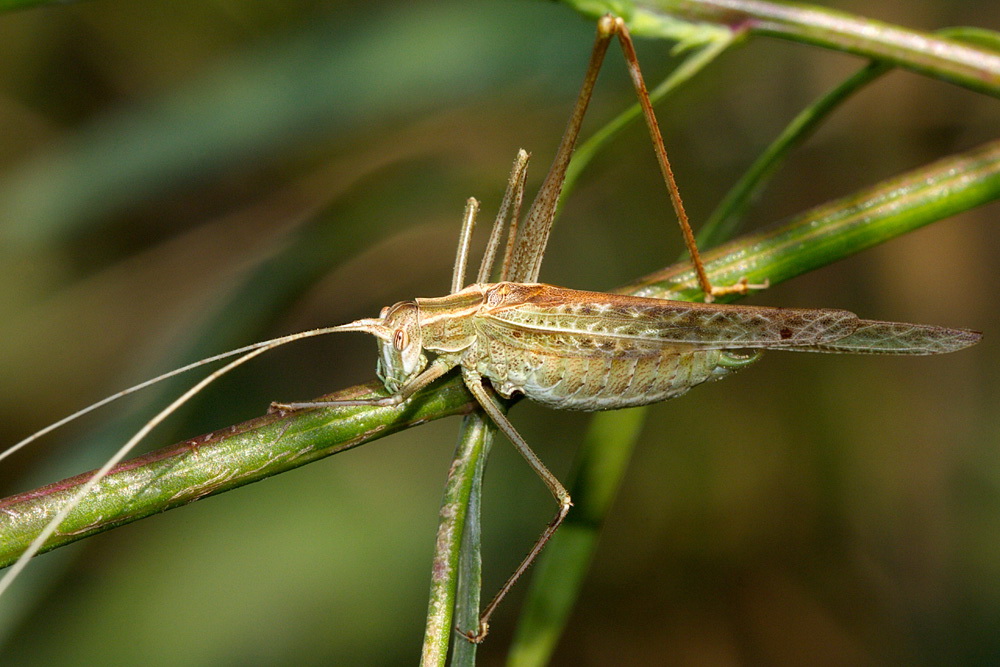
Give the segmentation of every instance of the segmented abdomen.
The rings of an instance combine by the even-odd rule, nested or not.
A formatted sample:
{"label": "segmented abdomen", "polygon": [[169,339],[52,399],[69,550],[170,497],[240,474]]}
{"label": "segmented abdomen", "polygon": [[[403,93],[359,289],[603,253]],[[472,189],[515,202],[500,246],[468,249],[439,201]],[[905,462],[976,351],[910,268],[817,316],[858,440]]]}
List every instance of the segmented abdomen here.
{"label": "segmented abdomen", "polygon": [[601,349],[596,347],[605,341],[596,341],[593,349],[581,351],[579,337],[558,353],[528,349],[485,337],[480,339],[476,352],[476,367],[480,374],[488,378],[499,393],[508,397],[517,391],[544,405],[559,409],[594,411],[650,404],[678,396],[703,382],[720,378],[733,371],[740,363],[720,364],[724,355],[730,360],[735,360],[733,354],[718,350],[675,351],[649,346],[644,349],[631,348]]}

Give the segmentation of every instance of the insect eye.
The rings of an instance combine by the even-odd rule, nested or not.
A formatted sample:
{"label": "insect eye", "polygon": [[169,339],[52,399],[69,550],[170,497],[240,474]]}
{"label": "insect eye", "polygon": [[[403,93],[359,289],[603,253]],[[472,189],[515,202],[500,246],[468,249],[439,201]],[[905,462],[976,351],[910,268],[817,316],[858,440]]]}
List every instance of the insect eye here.
{"label": "insect eye", "polygon": [[393,341],[393,345],[396,350],[402,351],[406,346],[408,341],[406,332],[402,329],[399,329],[394,332]]}

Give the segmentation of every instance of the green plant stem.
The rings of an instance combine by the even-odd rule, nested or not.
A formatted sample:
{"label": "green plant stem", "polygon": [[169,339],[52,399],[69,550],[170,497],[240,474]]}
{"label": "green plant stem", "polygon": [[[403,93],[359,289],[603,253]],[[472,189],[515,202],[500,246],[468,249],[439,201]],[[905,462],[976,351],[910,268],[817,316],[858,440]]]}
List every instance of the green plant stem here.
{"label": "green plant stem", "polygon": [[726,26],[735,31],[742,31],[816,45],[891,63],[903,68],[995,96],[1000,96],[1000,53],[950,39],[814,5],[760,0],[640,0],[633,2],[609,0],[564,0],[580,12],[592,16],[612,12],[624,15],[636,35],[670,36],[676,39],[690,39],[691,22]]}
{"label": "green plant stem", "polygon": [[[422,391],[404,405],[393,408],[352,407],[323,409],[286,415],[272,414],[153,452],[119,465],[69,518],[65,527],[46,545],[47,550],[117,526],[276,474],[429,420],[471,411],[476,406],[457,376]],[[746,236],[707,253],[708,270],[713,281],[724,285],[746,275],[753,281],[769,277],[773,284],[835,261],[945,217],[1000,198],[1000,140],[883,182],[856,195],[814,209],[779,227]],[[86,474],[0,501],[0,564],[7,565],[15,559],[54,511],[88,478]],[[689,265],[674,265],[619,291],[642,295],[692,300],[700,297]],[[338,392],[335,397],[357,396],[383,390],[373,383]]]}
{"label": "green plant stem", "polygon": [[[751,283],[767,280],[775,284],[825,265],[924,226],[997,198],[1000,194],[1000,139],[958,155],[949,157],[883,182],[854,194],[817,207],[794,218],[784,225],[747,235],[702,254],[713,283],[730,284],[745,276]],[[702,298],[693,271],[687,265],[675,264],[622,288],[619,292],[651,297],[693,300]],[[736,295],[727,295],[717,301],[733,301]]]}
{"label": "green plant stem", "polygon": [[825,118],[860,89],[892,69],[888,63],[873,62],[861,69],[799,114],[751,165],[737,183],[729,191],[698,232],[698,248],[709,248],[733,236],[747,209],[756,195],[794,147],[806,140]]}
{"label": "green plant stem", "polygon": [[[458,591],[455,608],[456,627],[463,631],[475,630],[478,626],[481,606],[480,602],[482,575],[481,540],[482,535],[481,526],[482,487],[486,464],[493,439],[498,429],[493,422],[481,414],[476,414],[474,419],[466,419],[460,437],[472,439],[478,455],[473,472],[473,480],[465,499],[467,518],[460,551]],[[462,640],[455,643],[452,653],[452,666],[459,667],[475,665],[477,644]]]}
{"label": "green plant stem", "polygon": [[[421,663],[425,667],[445,664],[453,626],[473,630],[478,622],[481,565],[479,543],[479,501],[485,464],[496,428],[478,412],[465,416],[442,502],[435,551],[427,620]],[[454,664],[474,664],[476,646],[460,640],[454,648]]]}
{"label": "green plant stem", "polygon": [[[303,411],[285,415],[273,413],[131,459],[117,466],[70,516],[42,550],[47,551],[109,529],[277,474],[346,450],[424,421],[472,411],[476,406],[459,378],[452,378],[402,406],[391,408],[351,408],[333,411]],[[92,476],[87,473],[0,501],[0,565],[10,565],[45,525],[51,516]],[[347,389],[328,396],[330,400],[362,397],[385,391],[378,382]]]}
{"label": "green plant stem", "polygon": [[[799,113],[754,162],[740,179],[729,191],[698,231],[697,237],[699,248],[709,248],[730,238],[737,232],[739,222],[755,196],[762,188],[772,174],[778,169],[792,149],[804,142],[821,123],[854,94],[892,69],[893,64],[883,61],[873,61],[860,69]],[[994,48],[1000,43],[1000,35],[987,31],[959,27],[943,29],[936,34],[968,42],[990,43]]]}

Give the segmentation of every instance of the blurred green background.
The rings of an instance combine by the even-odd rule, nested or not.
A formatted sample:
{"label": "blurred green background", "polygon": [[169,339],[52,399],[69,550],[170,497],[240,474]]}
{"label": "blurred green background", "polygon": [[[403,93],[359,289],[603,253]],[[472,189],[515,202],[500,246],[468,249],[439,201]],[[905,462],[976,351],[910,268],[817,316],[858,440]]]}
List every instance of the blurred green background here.
{"label": "blurred green background", "polygon": [[[529,190],[538,183],[558,142],[589,53],[594,26],[560,5],[542,2],[97,1],[0,14],[0,364],[2,441],[7,444],[104,395],[193,358],[275,335],[373,315],[392,301],[446,293],[463,201],[475,194],[491,220],[518,147],[535,153]],[[987,332],[981,345],[953,356],[905,359],[772,354],[747,372],[654,408],[555,664],[996,664],[1000,659],[1000,388],[994,284],[999,257],[993,204],[757,295],[752,303],[847,308],[867,317],[970,327]],[[144,521],[38,558],[0,609],[6,664],[413,664],[420,646],[438,506],[459,422],[450,420],[424,426],[270,480]],[[759,226],[997,136],[997,100],[897,71],[853,99],[793,158],[758,203],[749,224]],[[862,63],[855,58],[774,40],[755,39],[721,59],[658,112],[692,220],[701,220],[752,159],[795,113]],[[597,159],[568,203],[551,241],[541,279],[577,288],[610,289],[671,262],[681,248],[643,128],[636,126]],[[286,347],[235,373],[149,440],[155,447],[260,414],[271,400],[304,399],[374,377],[374,345],[353,334]],[[484,497],[486,593],[504,580],[553,511],[547,491],[503,441],[492,455]],[[75,425],[8,461],[0,472],[4,496],[95,467],[165,396],[155,392]],[[962,24],[1000,29],[996,0],[896,0],[878,3],[840,0],[828,5],[923,30]],[[523,403],[513,413],[515,423],[557,475],[565,478],[588,419]],[[634,99],[614,48],[585,127],[594,130]],[[515,589],[479,654],[483,664],[502,663],[523,591]],[[642,41],[638,52],[649,80],[660,80],[671,68],[670,45]]]}

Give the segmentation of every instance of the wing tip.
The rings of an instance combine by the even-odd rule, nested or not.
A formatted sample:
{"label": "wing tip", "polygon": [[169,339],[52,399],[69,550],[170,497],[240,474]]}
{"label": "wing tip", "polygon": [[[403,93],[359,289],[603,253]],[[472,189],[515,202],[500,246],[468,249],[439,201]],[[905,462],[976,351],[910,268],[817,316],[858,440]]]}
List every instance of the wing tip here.
{"label": "wing tip", "polygon": [[817,346],[817,351],[869,354],[926,355],[951,353],[977,344],[982,338],[982,332],[966,329],[941,327],[937,326],[869,320],[861,320],[857,329],[851,334],[839,340]]}

